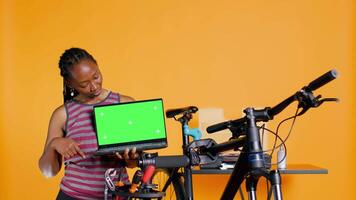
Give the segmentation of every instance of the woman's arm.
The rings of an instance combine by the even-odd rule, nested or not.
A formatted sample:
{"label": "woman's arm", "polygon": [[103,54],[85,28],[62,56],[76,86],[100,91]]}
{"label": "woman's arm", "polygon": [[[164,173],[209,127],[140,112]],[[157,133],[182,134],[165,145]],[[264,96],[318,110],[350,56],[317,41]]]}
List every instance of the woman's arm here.
{"label": "woman's arm", "polygon": [[54,145],[54,141],[58,138],[63,138],[64,128],[65,123],[66,119],[66,114],[64,106],[59,106],[53,113],[50,120],[48,130],[47,137],[43,153],[39,160],[39,167],[44,176],[48,177],[52,177],[54,176],[60,171],[62,163],[62,157],[55,149]]}
{"label": "woman's arm", "polygon": [[54,111],[50,120],[47,138],[43,154],[39,160],[39,167],[42,173],[47,177],[52,177],[56,175],[60,171],[62,163],[62,156],[68,159],[78,154],[82,157],[85,158],[84,154],[80,148],[78,143],[72,139],[63,137],[64,130],[67,116],[66,117],[66,112],[64,106],[61,106]]}

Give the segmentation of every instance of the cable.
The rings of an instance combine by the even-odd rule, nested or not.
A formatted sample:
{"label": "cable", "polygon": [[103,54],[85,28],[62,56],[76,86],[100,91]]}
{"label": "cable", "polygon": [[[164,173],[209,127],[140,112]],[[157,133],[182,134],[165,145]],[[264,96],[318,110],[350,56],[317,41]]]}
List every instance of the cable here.
{"label": "cable", "polygon": [[[286,147],[283,142],[284,141],[281,137],[271,130],[267,128],[266,129],[263,125],[261,126],[256,126],[259,128],[263,130],[263,131],[265,130],[270,133],[274,135],[280,142],[281,140],[281,144],[279,144],[279,145],[274,148],[276,148],[281,147],[279,146],[284,145],[285,149]],[[271,151],[272,151],[272,149],[269,149],[261,151],[261,153],[265,153]],[[242,153],[248,153],[241,150],[238,150]],[[256,151],[255,153],[257,153]]]}
{"label": "cable", "polygon": [[[275,149],[280,147],[282,144],[284,147],[284,149],[285,153],[282,159],[281,159],[276,163],[270,164],[273,165],[277,165],[282,162],[283,162],[287,155],[287,148],[286,144],[285,144],[289,137],[294,127],[295,121],[298,115],[299,107],[298,107],[294,116],[293,117],[289,117],[281,121],[277,127],[276,135],[273,147],[271,152],[270,154],[271,158],[273,154]],[[293,121],[288,133],[285,139],[283,140],[282,141],[278,134],[279,128],[281,125],[283,123],[291,119],[293,119]],[[280,143],[277,147],[277,136],[281,141],[281,145]]]}
{"label": "cable", "polygon": [[259,128],[262,128],[261,139],[262,137],[261,142],[262,146],[264,143],[264,129],[265,131],[264,127],[265,129],[265,124],[264,124]]}
{"label": "cable", "polygon": [[[262,128],[272,134],[277,138],[278,138],[279,141],[281,141],[281,145],[280,143],[279,145],[274,148],[276,148],[281,147],[279,146],[284,145],[285,149],[286,147],[283,141],[284,141],[281,137],[271,130],[267,128]],[[264,153],[274,150],[273,149],[273,148],[265,150],[261,151]]]}
{"label": "cable", "polygon": [[[289,117],[281,121],[278,125],[276,131],[276,135],[274,135],[277,136],[278,135],[279,129],[282,124],[287,121],[294,118],[294,116],[290,117]],[[278,146],[276,147],[277,142],[277,138],[275,137],[275,140],[274,141],[272,150],[270,154],[272,157],[272,153],[273,154],[275,149],[279,147]],[[285,140],[280,141],[282,142]]]}
{"label": "cable", "polygon": [[292,130],[294,127],[294,126],[296,119],[298,116],[299,106],[296,111],[296,113],[293,120],[292,124],[288,133],[288,134],[283,142],[285,143],[288,139],[290,135]]}
{"label": "cable", "polygon": [[[293,119],[293,121],[291,127],[287,136],[285,140],[283,140],[283,143],[285,143],[287,139],[288,139],[291,132],[294,126],[295,121],[298,116],[299,107],[298,106],[295,114],[295,115],[291,117],[289,117],[281,121],[278,125],[276,131],[276,136],[278,135],[279,129],[282,124],[287,121],[291,119]],[[277,138],[275,136],[274,144],[272,149],[272,153],[271,151],[270,156],[272,156],[276,147],[277,142]],[[281,146],[279,144],[279,146],[277,148]]]}

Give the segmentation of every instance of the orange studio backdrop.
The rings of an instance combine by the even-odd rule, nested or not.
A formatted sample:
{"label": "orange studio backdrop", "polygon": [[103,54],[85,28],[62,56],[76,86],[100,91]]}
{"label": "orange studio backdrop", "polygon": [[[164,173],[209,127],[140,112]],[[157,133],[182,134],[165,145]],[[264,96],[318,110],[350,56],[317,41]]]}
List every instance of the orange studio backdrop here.
{"label": "orange studio backdrop", "polygon": [[[245,1],[240,0],[202,1],[129,1],[107,0],[103,1],[87,0],[58,0],[46,1],[0,0],[0,107],[0,199],[55,199],[62,172],[56,178],[47,179],[42,176],[37,165],[45,141],[49,119],[53,110],[62,103],[62,83],[57,63],[64,50],[71,47],[81,47],[88,50],[96,58],[104,76],[104,87],[131,96],[138,100],[161,97],[165,100],[165,107],[170,108],[193,105],[203,108],[215,107],[224,109],[226,119],[241,118],[243,108],[250,106],[262,107],[275,105],[295,92],[315,78],[329,70],[335,68],[340,72],[340,77],[316,92],[326,97],[337,97],[341,99],[340,103],[329,103],[311,111],[297,120],[291,136],[287,142],[288,150],[288,163],[308,163],[327,168],[329,175],[293,175],[283,176],[283,193],[287,200],[312,199],[355,199],[355,127],[355,72],[355,7],[353,0],[316,0],[284,1],[280,0],[264,1],[259,0]],[[194,175],[195,199],[218,199],[228,178],[226,175]],[[169,148],[160,151],[160,154],[180,154],[180,126],[168,119]],[[294,113],[292,109],[276,117],[267,127],[276,128],[277,122]],[[197,126],[197,117],[192,124]]]}

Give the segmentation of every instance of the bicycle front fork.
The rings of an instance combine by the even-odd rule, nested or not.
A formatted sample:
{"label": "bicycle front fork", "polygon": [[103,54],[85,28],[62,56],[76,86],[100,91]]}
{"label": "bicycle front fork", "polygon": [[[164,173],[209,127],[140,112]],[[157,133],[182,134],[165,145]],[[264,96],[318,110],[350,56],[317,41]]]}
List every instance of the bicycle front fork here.
{"label": "bicycle front fork", "polygon": [[[283,200],[281,186],[281,178],[280,174],[278,170],[272,170],[267,176],[268,181],[270,182],[272,187],[271,188],[272,191],[274,196],[274,200]],[[251,200],[256,200],[256,188],[258,180],[259,179],[252,176],[251,176],[247,178],[246,183],[246,187],[248,194],[248,199]],[[268,192],[269,195],[270,193],[270,191],[266,191]]]}

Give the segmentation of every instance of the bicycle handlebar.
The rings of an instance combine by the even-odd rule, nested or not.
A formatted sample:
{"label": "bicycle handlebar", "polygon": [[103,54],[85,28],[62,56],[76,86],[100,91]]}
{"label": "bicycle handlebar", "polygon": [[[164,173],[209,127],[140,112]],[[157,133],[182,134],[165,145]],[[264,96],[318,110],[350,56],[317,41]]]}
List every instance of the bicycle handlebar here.
{"label": "bicycle handlebar", "polygon": [[187,156],[183,155],[179,156],[162,156],[152,157],[148,158],[142,157],[138,160],[138,166],[145,168],[146,166],[153,165],[157,168],[168,168],[185,167],[189,165],[190,164],[190,160]]}
{"label": "bicycle handlebar", "polygon": [[331,81],[338,77],[338,72],[334,69],[333,69],[311,82],[309,84],[307,87],[312,91],[313,91],[321,87]]}
{"label": "bicycle handlebar", "polygon": [[[323,86],[338,77],[338,72],[334,69],[332,70],[331,70],[314,80],[307,85],[309,86],[302,87],[304,88],[301,90],[305,90],[307,92],[311,92]],[[268,111],[268,115],[272,116],[272,118],[276,115],[282,111],[290,104],[294,101],[296,100],[296,96],[298,93],[297,91],[297,93],[291,96],[285,100]]]}
{"label": "bicycle handlebar", "polygon": [[[297,98],[297,96],[299,92],[297,92],[280,103],[272,108],[268,107],[264,109],[258,110],[254,110],[254,113],[256,118],[256,122],[259,121],[267,121],[271,119],[276,115],[282,111],[293,102],[296,100],[301,100]],[[319,88],[333,80],[338,77],[338,73],[334,68],[316,79],[309,83],[308,86],[303,87],[304,92],[309,92],[309,93]],[[247,122],[245,117],[239,119],[226,121],[227,122],[223,122],[213,125],[210,126],[206,129],[208,133],[212,133],[233,127],[238,127]]]}

